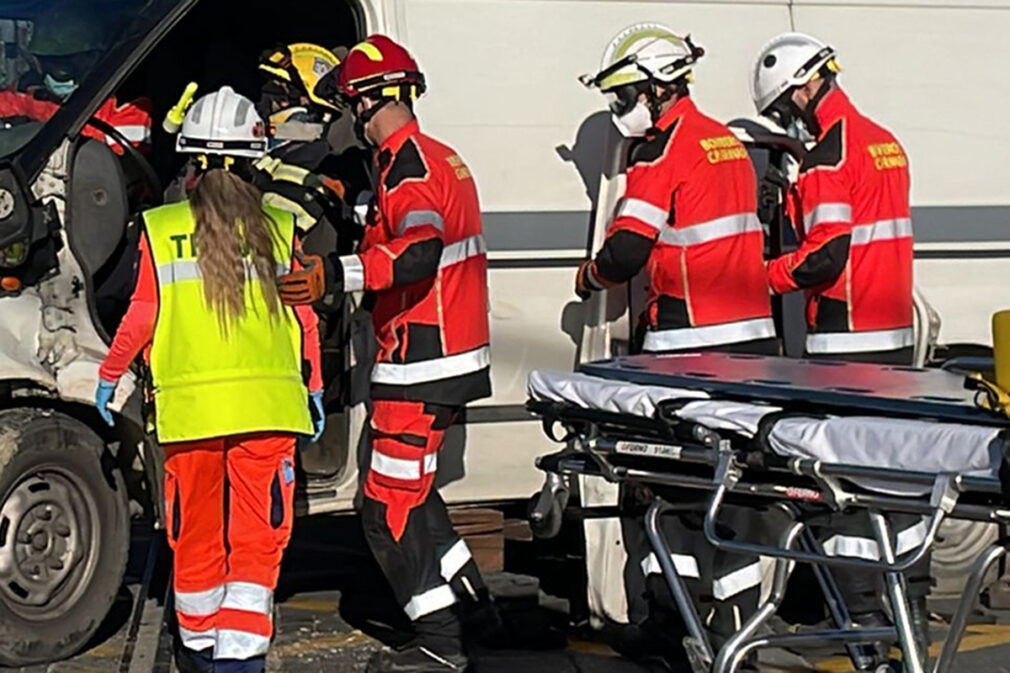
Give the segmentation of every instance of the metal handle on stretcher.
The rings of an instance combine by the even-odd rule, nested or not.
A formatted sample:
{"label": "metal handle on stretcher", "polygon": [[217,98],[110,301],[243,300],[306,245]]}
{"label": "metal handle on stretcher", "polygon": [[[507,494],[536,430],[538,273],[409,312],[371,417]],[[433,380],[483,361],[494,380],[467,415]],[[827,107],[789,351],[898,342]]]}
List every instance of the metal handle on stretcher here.
{"label": "metal handle on stretcher", "polygon": [[903,572],[922,560],[933,544],[946,513],[956,502],[956,494],[953,488],[953,478],[947,475],[938,475],[934,490],[933,500],[937,501],[929,522],[927,533],[923,541],[914,551],[902,556],[901,560],[889,563],[885,560],[877,561],[845,556],[832,556],[725,539],[719,536],[716,525],[717,518],[727,493],[739,477],[733,465],[733,453],[724,449],[720,454],[714,480],[716,487],[709,499],[704,520],[703,529],[706,539],[718,548],[739,553],[768,556],[801,562],[844,567],[857,567],[888,572]]}

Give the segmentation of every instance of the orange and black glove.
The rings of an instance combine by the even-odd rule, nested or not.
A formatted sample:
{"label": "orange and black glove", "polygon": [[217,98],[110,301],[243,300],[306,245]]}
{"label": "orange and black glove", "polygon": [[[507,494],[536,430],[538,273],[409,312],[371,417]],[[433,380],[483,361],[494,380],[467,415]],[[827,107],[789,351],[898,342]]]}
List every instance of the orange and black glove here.
{"label": "orange and black glove", "polygon": [[581,299],[588,300],[593,292],[601,291],[606,288],[599,281],[596,275],[594,260],[587,260],[579,267],[576,278],[575,287],[575,293]]}
{"label": "orange and black glove", "polygon": [[318,255],[308,255],[298,252],[296,256],[302,268],[294,270],[278,278],[279,295],[283,303],[292,306],[311,304],[315,303],[323,299],[327,292],[327,264],[325,259]]}

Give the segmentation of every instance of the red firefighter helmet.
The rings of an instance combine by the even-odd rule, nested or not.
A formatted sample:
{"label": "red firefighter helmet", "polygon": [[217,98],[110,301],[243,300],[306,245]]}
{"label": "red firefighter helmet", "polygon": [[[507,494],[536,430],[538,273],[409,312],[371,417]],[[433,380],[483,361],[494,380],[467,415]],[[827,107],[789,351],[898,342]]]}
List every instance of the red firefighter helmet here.
{"label": "red firefighter helmet", "polygon": [[342,63],[325,79],[330,81],[317,87],[316,93],[328,98],[338,96],[347,103],[365,95],[376,98],[411,101],[423,94],[426,89],[425,80],[415,60],[405,48],[383,35],[372,35],[351,49]]}

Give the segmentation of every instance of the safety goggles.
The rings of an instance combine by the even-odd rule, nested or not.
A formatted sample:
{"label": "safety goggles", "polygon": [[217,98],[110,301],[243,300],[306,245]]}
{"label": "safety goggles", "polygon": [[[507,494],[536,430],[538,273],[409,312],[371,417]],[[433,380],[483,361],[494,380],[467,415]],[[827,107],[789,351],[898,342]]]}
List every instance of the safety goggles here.
{"label": "safety goggles", "polygon": [[621,117],[629,113],[634,108],[638,101],[639,95],[647,90],[647,83],[643,82],[638,82],[617,87],[604,92],[610,111],[616,116]]}

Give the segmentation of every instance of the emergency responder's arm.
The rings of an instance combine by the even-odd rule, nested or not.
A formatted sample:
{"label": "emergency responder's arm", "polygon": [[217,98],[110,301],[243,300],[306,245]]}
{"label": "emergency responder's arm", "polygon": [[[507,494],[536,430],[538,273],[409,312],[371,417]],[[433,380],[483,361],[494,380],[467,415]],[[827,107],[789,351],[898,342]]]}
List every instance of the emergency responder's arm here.
{"label": "emergency responder's arm", "polygon": [[393,234],[388,242],[374,246],[356,255],[331,256],[333,282],[344,291],[380,291],[396,286],[411,284],[435,276],[438,270],[444,245],[443,239],[445,227],[440,206],[430,193],[430,186],[426,184],[403,183],[396,189],[388,193],[384,217],[388,218],[386,225]]}
{"label": "emergency responder's arm", "polygon": [[[310,305],[300,305],[293,307],[302,329],[303,357],[309,364],[309,379],[307,383],[308,390],[313,393],[322,391],[324,386],[322,374],[321,357],[321,349],[318,317]],[[295,257],[291,262],[293,271],[299,271],[303,268]]]}
{"label": "emergency responder's arm", "polygon": [[137,356],[152,340],[158,312],[158,297],[154,266],[146,235],[141,235],[139,245],[139,256],[136,286],[128,309],[118,329],[109,351],[99,371],[99,377],[106,382],[115,382],[127,371],[131,363]]}
{"label": "emergency responder's arm", "polygon": [[[769,262],[768,273],[771,289],[776,293],[784,293],[803,288],[812,288],[832,284],[845,269],[848,259],[852,227],[852,209],[851,182],[843,162],[841,149],[840,126],[836,126],[805,158],[797,186],[800,207],[796,209],[797,218],[802,214],[804,237],[799,249]],[[837,145],[829,136],[837,130]]]}
{"label": "emergency responder's arm", "polygon": [[644,267],[662,228],[668,221],[672,194],[675,187],[668,178],[660,179],[656,168],[643,166],[629,170],[625,195],[619,204],[605,241],[595,258],[584,263],[579,270],[576,282],[576,291],[582,296],[631,279]]}

